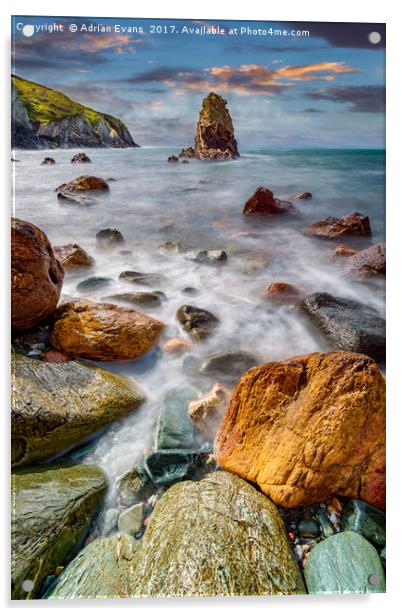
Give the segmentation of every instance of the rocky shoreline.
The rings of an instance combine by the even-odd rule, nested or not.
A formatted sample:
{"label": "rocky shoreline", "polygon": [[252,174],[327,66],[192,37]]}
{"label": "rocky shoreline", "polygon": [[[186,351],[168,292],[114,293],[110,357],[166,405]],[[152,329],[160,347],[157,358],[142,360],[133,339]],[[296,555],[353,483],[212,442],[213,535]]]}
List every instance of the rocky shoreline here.
{"label": "rocky shoreline", "polygon": [[[44,232],[29,221],[12,219],[12,378],[13,528],[12,597],[19,599],[113,598],[122,597],[266,595],[385,592],[385,322],[373,307],[315,289],[314,293],[281,279],[261,288],[261,305],[277,311],[286,306],[323,338],[326,350],[268,361],[253,350],[235,347],[198,353],[223,329],[222,315],[199,301],[195,287],[183,287],[183,300],[169,323],[154,316],[154,310],[170,301],[163,272],[122,269],[118,278],[128,291],[114,294],[111,277],[90,274],[96,258],[76,242],[54,246]],[[371,223],[365,213],[353,212],[345,217],[317,220],[306,226],[299,214],[304,199],[314,200],[313,194],[304,192],[285,200],[276,198],[268,186],[256,186],[255,192],[237,209],[238,218],[300,224],[309,242],[333,243],[343,276],[365,285],[385,275],[385,245],[370,245]],[[147,395],[131,378],[112,373],[112,365],[152,356],[163,362],[172,357],[182,358],[180,383],[168,388],[162,383],[151,447],[144,450],[140,461],[109,486],[101,469],[81,461],[88,447],[111,425],[139,414]],[[234,133],[216,129],[222,141],[211,140],[211,101],[231,116],[213,92],[205,101],[197,130],[198,158],[234,160],[238,154]],[[192,250],[167,240],[158,248],[164,259],[181,251],[186,262],[207,271],[224,271],[231,258],[230,248]],[[96,202],[112,192],[108,181],[86,174],[55,189],[71,201],[71,206]],[[100,228],[95,239],[98,250],[120,255],[131,247],[125,230]],[[62,297],[64,277],[69,270],[78,274],[75,296]],[[359,252],[339,243],[356,237],[362,242]],[[25,591],[23,580],[33,580],[33,589]],[[104,500],[107,490],[113,489],[113,500]],[[93,299],[94,290],[103,294],[99,301]],[[74,163],[85,162],[85,152]],[[172,337],[172,322],[179,334]]]}

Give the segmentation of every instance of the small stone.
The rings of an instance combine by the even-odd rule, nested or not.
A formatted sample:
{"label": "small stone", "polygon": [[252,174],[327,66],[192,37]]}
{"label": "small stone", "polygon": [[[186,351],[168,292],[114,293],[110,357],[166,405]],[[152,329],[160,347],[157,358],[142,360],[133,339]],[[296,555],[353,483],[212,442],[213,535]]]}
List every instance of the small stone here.
{"label": "small stone", "polygon": [[136,533],[140,531],[143,525],[143,503],[139,503],[134,505],[120,514],[118,520],[118,528],[121,532],[125,532],[131,535],[135,535]]}
{"label": "small stone", "polygon": [[82,267],[91,267],[94,263],[94,259],[88,255],[84,249],[77,244],[67,244],[67,245],[54,246],[54,253],[64,269],[76,269]]}
{"label": "small stone", "polygon": [[172,253],[176,253],[182,251],[183,248],[180,242],[165,241],[165,242],[160,245],[159,244],[159,249],[165,252]]}
{"label": "small stone", "polygon": [[238,378],[252,367],[257,365],[261,362],[255,355],[247,351],[240,350],[236,351],[230,351],[211,355],[202,360],[198,371],[205,376],[213,376],[224,379],[227,378]]}
{"label": "small stone", "polygon": [[181,292],[186,295],[188,295],[195,296],[199,294],[199,290],[193,287],[184,287]]}
{"label": "small stone", "polygon": [[123,244],[125,241],[123,236],[119,230],[112,228],[106,228],[99,231],[96,235],[96,239],[99,246],[103,248],[108,248],[117,245]]}
{"label": "small stone", "polygon": [[297,194],[290,198],[293,200],[302,200],[311,199],[312,197],[312,193],[307,191],[306,192],[302,192]]}
{"label": "small stone", "polygon": [[185,256],[186,259],[198,263],[205,263],[209,264],[220,263],[227,261],[227,253],[222,250],[199,250],[197,251],[188,252]]}
{"label": "small stone", "polygon": [[134,271],[125,271],[120,273],[119,278],[120,280],[124,280],[130,283],[146,286],[153,286],[160,285],[164,280],[162,276],[156,273],[145,273]]}
{"label": "small stone", "polygon": [[319,536],[321,532],[320,530],[320,526],[315,520],[311,519],[309,520],[302,520],[298,525],[298,532],[301,536],[306,537],[310,537],[314,538]]}
{"label": "small stone", "polygon": [[54,165],[56,163],[55,159],[54,159],[50,157],[46,157],[41,163],[41,165]]}
{"label": "small stone", "polygon": [[91,161],[89,157],[83,152],[82,152],[73,156],[71,160],[71,163],[79,163],[77,164],[86,163],[91,163]]}
{"label": "small stone", "polygon": [[356,254],[356,250],[344,245],[340,245],[334,250],[333,255],[334,256],[348,257]]}
{"label": "small stone", "polygon": [[79,292],[86,292],[95,291],[99,289],[109,285],[112,280],[111,278],[101,277],[91,277],[84,280],[79,283],[75,289]]}
{"label": "small stone", "polygon": [[167,162],[171,163],[175,163],[179,162],[179,158],[175,155],[170,155],[167,160]]}
{"label": "small stone", "polygon": [[139,291],[137,292],[119,293],[108,296],[101,298],[103,302],[104,301],[116,301],[125,302],[134,305],[141,306],[156,307],[161,305],[162,301],[161,295],[166,298],[165,295],[158,292],[147,292]]}
{"label": "small stone", "polygon": [[49,350],[41,354],[41,357],[42,361],[53,363],[64,363],[72,360],[73,358],[67,354],[60,351],[53,350]]}
{"label": "small stone", "polygon": [[162,348],[164,352],[171,353],[181,353],[186,351],[194,346],[189,342],[185,340],[178,338],[174,338],[168,340],[164,343]]}

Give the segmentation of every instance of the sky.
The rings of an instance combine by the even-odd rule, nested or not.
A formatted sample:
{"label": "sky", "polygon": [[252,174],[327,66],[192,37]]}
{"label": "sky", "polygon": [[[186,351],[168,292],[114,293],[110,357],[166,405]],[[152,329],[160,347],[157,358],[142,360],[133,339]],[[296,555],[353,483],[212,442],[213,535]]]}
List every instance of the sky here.
{"label": "sky", "polygon": [[385,93],[385,24],[365,24],[308,22],[276,22],[175,20],[14,16],[12,23],[12,72],[22,77],[61,91],[82,104],[119,117],[127,126],[136,142],[143,146],[166,145],[183,148],[193,144],[196,124],[203,97],[213,90],[227,100],[240,150],[257,147],[384,147]]}

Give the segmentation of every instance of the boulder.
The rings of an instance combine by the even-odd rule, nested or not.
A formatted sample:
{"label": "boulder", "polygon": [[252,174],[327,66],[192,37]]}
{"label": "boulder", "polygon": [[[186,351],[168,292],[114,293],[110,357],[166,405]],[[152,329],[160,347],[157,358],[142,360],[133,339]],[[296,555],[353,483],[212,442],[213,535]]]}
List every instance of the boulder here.
{"label": "boulder", "polygon": [[13,385],[11,423],[12,441],[12,462],[20,464],[30,463],[56,456],[83,441],[111,422],[123,417],[133,410],[143,401],[144,397],[133,382],[129,379],[92,366],[73,361],[61,363],[50,363],[13,353],[12,362],[12,381]]}
{"label": "boulder", "polygon": [[214,439],[217,431],[230,399],[230,391],[225,387],[216,383],[208,394],[190,402],[188,409],[188,414],[194,423],[198,432],[212,442]]}
{"label": "boulder", "polygon": [[385,361],[385,321],[376,310],[359,302],[343,298],[335,297],[327,293],[315,293],[305,297],[301,303],[301,307],[326,336],[335,349],[367,354],[378,361]]}
{"label": "boulder", "polygon": [[207,337],[212,334],[219,324],[219,319],[209,311],[204,309],[189,305],[183,305],[176,311],[176,317],[182,328],[190,334],[196,341]]}
{"label": "boulder", "polygon": [[189,146],[191,147],[183,148],[181,151],[179,155],[179,158],[181,158],[185,160],[190,158],[196,158],[196,153],[193,147]]}
{"label": "boulder", "polygon": [[158,417],[156,430],[155,445],[154,450],[165,449],[188,449],[192,447],[194,442],[194,425],[187,413],[189,403],[198,393],[196,389],[190,386],[169,390],[163,398],[161,411]]}
{"label": "boulder", "polygon": [[41,165],[52,165],[56,164],[56,162],[54,158],[49,157],[45,157],[41,163]]}
{"label": "boulder", "polygon": [[290,508],[305,506],[324,501],[337,494],[361,499],[383,510],[385,504],[385,381],[375,362],[367,356],[352,353],[334,352],[330,353],[314,353],[278,362],[270,362],[248,371],[239,381],[220,427],[215,446],[217,461],[221,467],[257,484],[277,505]]}
{"label": "boulder", "polygon": [[198,263],[203,263],[210,264],[226,262],[227,260],[227,253],[222,250],[200,250],[188,252],[185,256],[186,259]]}
{"label": "boulder", "polygon": [[93,360],[106,361],[128,359],[137,359],[150,350],[157,340],[164,327],[162,322],[135,310],[107,303],[97,303],[84,300],[78,300],[65,303],[60,305],[54,315],[54,323],[51,335],[51,343],[54,348],[75,356]]}
{"label": "boulder", "polygon": [[140,557],[135,571],[134,596],[207,596],[304,594],[304,584],[288,542],[285,528],[276,507],[265,497],[248,484],[235,476],[222,472],[215,472],[199,482],[181,482],[170,488],[157,503],[144,536]]}
{"label": "boulder", "polygon": [[[65,564],[79,549],[99,508],[106,489],[106,480],[103,474],[97,467],[90,465],[73,465],[69,466],[36,467],[19,471],[12,475],[12,531],[11,542],[13,559],[11,563],[12,577],[12,599],[33,599],[41,596],[42,586],[47,576],[53,574],[56,568]],[[33,589],[28,592],[23,590],[22,584],[27,579],[34,583]]]}
{"label": "boulder", "polygon": [[154,291],[152,293],[151,291],[145,292],[140,291],[136,292],[119,293],[115,294],[102,298],[102,300],[107,301],[118,301],[140,306],[155,307],[160,306],[164,297],[166,297],[163,293]]}
{"label": "boulder", "polygon": [[59,300],[64,276],[63,270],[53,251],[52,247],[47,237],[42,230],[30,223],[13,217],[11,227],[11,314],[12,328],[17,331],[30,329],[48,317],[55,309]]}
{"label": "boulder", "polygon": [[189,342],[185,340],[178,338],[173,338],[166,341],[163,345],[163,351],[169,353],[181,353],[186,351],[194,346]]}
{"label": "boulder", "polygon": [[341,520],[341,525],[344,530],[349,530],[361,534],[371,543],[381,548],[385,546],[386,540],[386,518],[384,512],[360,500],[352,499],[343,513]]}
{"label": "boulder", "polygon": [[133,536],[140,531],[143,525],[144,515],[144,507],[142,501],[132,506],[120,513],[118,520],[118,527],[119,531],[124,532]]}
{"label": "boulder", "polygon": [[350,247],[344,245],[340,245],[334,250],[333,255],[334,256],[347,257],[355,255],[357,251],[354,249]]}
{"label": "boulder", "polygon": [[140,543],[128,535],[122,533],[106,538],[96,539],[83,549],[73,561],[68,564],[46,596],[47,599],[73,599],[128,598],[133,596],[134,572],[137,560],[140,553]]}
{"label": "boulder", "polygon": [[206,457],[211,453],[206,449],[181,449],[160,449],[152,453],[146,457],[144,464],[145,469],[153,483],[157,486],[165,486],[170,485],[188,478],[193,477],[197,474],[197,470],[201,470]]}
{"label": "boulder", "polygon": [[167,160],[167,162],[172,163],[177,163],[179,162],[179,158],[178,157],[174,155],[170,155]]}
{"label": "boulder", "polygon": [[264,296],[266,299],[278,301],[282,302],[294,301],[300,299],[301,295],[301,291],[296,287],[290,284],[282,282],[278,282],[272,283],[264,290]]}
{"label": "boulder", "polygon": [[244,207],[243,212],[244,215],[268,215],[285,214],[295,212],[296,209],[290,202],[284,201],[274,198],[272,191],[264,187],[258,187],[253,195],[249,198]]}
{"label": "boulder", "polygon": [[74,193],[86,192],[90,191],[105,192],[109,192],[109,187],[107,183],[102,179],[98,177],[92,176],[83,175],[67,183],[61,185],[55,189],[56,192],[65,194]]}
{"label": "boulder", "polygon": [[91,163],[91,161],[89,157],[83,152],[80,152],[73,156],[71,160],[71,163],[77,164],[86,163]]}
{"label": "boulder", "polygon": [[261,362],[254,354],[246,351],[239,350],[237,351],[228,351],[211,355],[202,360],[199,367],[199,372],[206,376],[212,376],[216,378],[228,379],[230,380],[239,378],[242,374],[252,367]]}
{"label": "boulder", "polygon": [[293,200],[304,200],[311,199],[312,197],[312,193],[307,191],[306,192],[302,192],[297,194],[290,198]]}
{"label": "boulder", "polygon": [[96,233],[96,240],[99,247],[104,248],[108,248],[112,247],[116,245],[120,245],[125,243],[124,237],[119,230],[111,228],[105,228]]}
{"label": "boulder", "polygon": [[346,272],[355,278],[369,278],[375,276],[385,276],[386,270],[386,263],[385,244],[378,244],[358,252],[347,259],[344,264],[344,268]]}
{"label": "boulder", "polygon": [[87,293],[91,292],[96,291],[109,285],[113,280],[110,278],[98,276],[93,276],[82,281],[77,285],[76,290],[80,293]]}
{"label": "boulder", "polygon": [[311,552],[304,572],[306,584],[309,594],[340,594],[363,593],[385,593],[385,582],[384,571],[380,559],[374,547],[359,534],[348,531],[336,534],[317,544]]}
{"label": "boulder", "polygon": [[68,244],[64,245],[56,246],[53,249],[56,257],[61,264],[64,270],[69,269],[76,269],[82,267],[91,267],[94,263],[94,259],[81,247],[77,244]]}
{"label": "boulder", "polygon": [[319,220],[309,225],[306,230],[307,235],[320,237],[330,239],[335,239],[341,237],[350,235],[361,236],[371,236],[371,230],[368,216],[363,215],[359,213],[355,212],[342,218],[329,217],[323,220]]}
{"label": "boulder", "polygon": [[[203,99],[202,108],[200,112],[196,130],[194,153],[195,158],[202,159],[221,159],[228,160],[238,158],[239,154],[236,140],[234,136],[234,130],[232,120],[229,112],[227,108],[227,101],[212,91],[208,96]],[[181,156],[187,158],[192,156],[192,152],[190,148],[181,151]]]}
{"label": "boulder", "polygon": [[133,271],[125,271],[120,273],[119,278],[120,280],[124,280],[130,283],[146,286],[156,286],[162,284],[164,280],[163,276],[162,276],[157,273],[145,273]]}

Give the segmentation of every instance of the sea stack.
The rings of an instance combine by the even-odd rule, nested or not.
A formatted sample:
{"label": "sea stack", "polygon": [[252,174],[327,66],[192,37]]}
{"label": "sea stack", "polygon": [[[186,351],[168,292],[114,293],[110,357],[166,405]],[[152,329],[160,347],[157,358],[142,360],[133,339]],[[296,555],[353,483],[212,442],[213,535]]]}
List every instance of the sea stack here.
{"label": "sea stack", "polygon": [[[193,157],[200,159],[221,159],[228,160],[238,158],[239,154],[236,140],[234,136],[234,130],[232,120],[227,105],[227,101],[223,98],[212,91],[203,101],[196,132]],[[189,151],[193,149],[187,148],[187,150],[183,150],[181,156],[188,157]]]}

